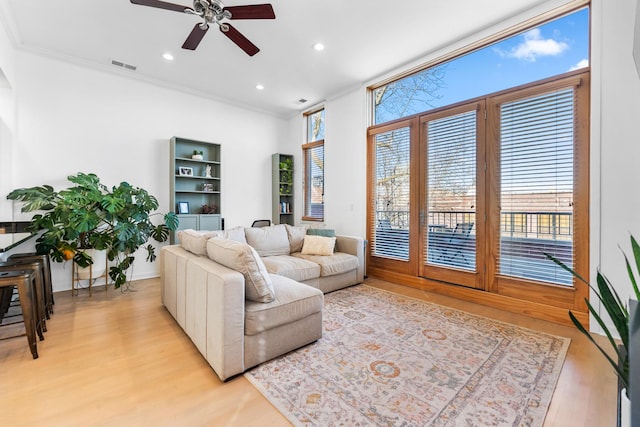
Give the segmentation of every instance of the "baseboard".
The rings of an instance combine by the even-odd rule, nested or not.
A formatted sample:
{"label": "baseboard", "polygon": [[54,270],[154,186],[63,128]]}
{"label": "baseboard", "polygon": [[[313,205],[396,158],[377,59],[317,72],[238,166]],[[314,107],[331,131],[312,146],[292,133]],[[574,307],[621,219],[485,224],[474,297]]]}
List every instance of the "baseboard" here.
{"label": "baseboard", "polygon": [[[375,268],[370,268],[366,271],[368,276],[395,283],[463,300],[488,306],[510,312],[521,314],[538,319],[566,325],[573,326],[566,309],[528,301],[475,289],[453,285],[422,278]],[[588,325],[589,319],[588,313],[573,311],[577,319],[584,325]]]}

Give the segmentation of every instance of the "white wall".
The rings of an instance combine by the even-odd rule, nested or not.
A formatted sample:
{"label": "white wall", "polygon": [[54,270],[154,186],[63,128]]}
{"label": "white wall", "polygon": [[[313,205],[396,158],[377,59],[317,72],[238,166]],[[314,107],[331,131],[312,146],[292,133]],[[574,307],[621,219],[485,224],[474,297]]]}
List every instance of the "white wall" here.
{"label": "white wall", "polygon": [[[265,176],[270,176],[270,156],[274,151],[296,155],[296,192],[301,195],[301,144],[305,135],[301,113],[287,121],[108,74],[28,54],[11,52],[1,34],[0,39],[0,65],[12,84],[17,107],[15,125],[6,125],[13,136],[13,188],[48,183],[62,186],[66,175],[80,171],[94,171],[109,185],[123,179],[145,188],[158,197],[163,211],[168,209],[168,139],[174,135],[223,143],[223,185],[222,211],[228,226],[249,224],[255,218],[270,217],[270,188]],[[635,0],[593,0],[592,47],[592,82],[591,253],[593,274],[598,266],[609,276],[623,296],[630,296],[630,290],[618,244],[627,250],[630,231],[640,238],[640,199],[635,193],[640,186],[640,175],[637,171],[640,158],[640,128],[636,125],[640,112],[640,82],[633,63],[632,48]],[[366,99],[365,82],[361,88],[325,103],[327,122],[325,148],[326,177],[325,198],[326,224],[345,234],[365,235],[366,205]],[[470,36],[415,62],[424,62],[472,41]],[[156,274],[157,266],[139,262],[135,270],[141,277]],[[516,22],[506,22],[475,35],[476,40]],[[297,213],[302,212],[302,197],[296,197]],[[68,288],[65,281],[57,281],[56,290]]]}
{"label": "white wall", "polygon": [[[285,128],[285,122],[272,116],[246,110],[119,76],[27,53],[17,53],[15,89],[17,101],[17,124],[13,145],[14,173],[13,188],[47,184],[60,188],[68,186],[66,176],[80,172],[94,172],[109,186],[125,181],[147,190],[158,198],[161,212],[169,211],[169,140],[173,135],[222,144],[222,189],[221,210],[227,227],[250,224],[253,219],[270,216],[270,182],[263,177],[270,177],[270,155],[275,152]],[[158,275],[158,264],[147,263],[140,256],[134,267],[135,279]],[[68,289],[70,285],[70,269],[55,265],[54,290]],[[21,214],[16,208],[14,220],[30,219],[31,215]]]}
{"label": "white wall", "polygon": [[[629,233],[640,239],[640,162],[640,82],[632,56],[635,15],[640,12],[636,10],[636,0],[619,0],[615,1],[597,0],[593,6],[602,11],[594,25],[601,28],[594,36],[594,44],[601,44],[600,58],[593,58],[597,64],[598,92],[600,110],[594,107],[592,120],[599,121],[599,134],[592,135],[593,156],[600,154],[600,180],[594,184],[600,184],[599,205],[592,208],[592,216],[599,207],[600,229],[592,229],[592,239],[599,239],[600,259],[594,258],[592,268],[600,266],[601,270],[612,281],[623,298],[631,296],[631,288],[619,245],[630,255]],[[597,177],[597,171],[593,171],[592,177]]]}
{"label": "white wall", "polygon": [[[594,0],[592,6],[592,74],[591,155],[593,159],[591,169],[591,266],[593,279],[598,266],[608,275],[623,298],[631,297],[631,290],[618,244],[629,252],[629,232],[640,238],[640,197],[636,194],[640,185],[640,128],[637,123],[640,116],[640,82],[633,63],[632,50],[635,0]],[[336,227],[339,232],[365,235],[366,207],[366,142],[367,110],[365,87],[376,81],[371,81],[349,94],[326,102],[325,177],[325,218],[327,225]],[[541,11],[529,11],[523,15],[448,46],[401,69],[391,70],[379,80],[413,67],[535,15]],[[287,151],[300,155],[300,146],[304,138],[302,114],[289,119],[289,133],[298,138],[289,142]],[[301,212],[301,201],[298,197],[298,211]]]}

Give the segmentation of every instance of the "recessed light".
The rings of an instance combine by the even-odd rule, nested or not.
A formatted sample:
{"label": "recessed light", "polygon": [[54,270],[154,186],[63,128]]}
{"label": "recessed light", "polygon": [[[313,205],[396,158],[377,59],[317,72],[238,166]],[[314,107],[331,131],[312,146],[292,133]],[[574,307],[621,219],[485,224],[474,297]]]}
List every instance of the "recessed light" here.
{"label": "recessed light", "polygon": [[320,51],[324,50],[325,46],[321,43],[318,42],[313,45],[314,50],[319,51]]}
{"label": "recessed light", "polygon": [[174,56],[172,54],[168,53],[165,53],[162,55],[164,59],[170,61],[174,60]]}
{"label": "recessed light", "polygon": [[256,87],[257,90],[264,90],[264,86],[261,84],[257,84]]}

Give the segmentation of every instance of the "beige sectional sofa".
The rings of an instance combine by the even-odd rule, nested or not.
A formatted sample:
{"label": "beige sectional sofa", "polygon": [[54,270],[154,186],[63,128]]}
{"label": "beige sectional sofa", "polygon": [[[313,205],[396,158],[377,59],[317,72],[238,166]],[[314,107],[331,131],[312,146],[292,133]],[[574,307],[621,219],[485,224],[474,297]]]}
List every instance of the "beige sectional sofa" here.
{"label": "beige sectional sofa", "polygon": [[315,341],[322,337],[322,323],[323,293],[359,283],[364,279],[364,242],[362,238],[342,236],[330,237],[306,236],[307,228],[278,225],[264,228],[237,228],[226,231],[207,232],[181,231],[178,236],[180,244],[163,247],[161,251],[161,296],[163,304],[223,381],[265,361]]}

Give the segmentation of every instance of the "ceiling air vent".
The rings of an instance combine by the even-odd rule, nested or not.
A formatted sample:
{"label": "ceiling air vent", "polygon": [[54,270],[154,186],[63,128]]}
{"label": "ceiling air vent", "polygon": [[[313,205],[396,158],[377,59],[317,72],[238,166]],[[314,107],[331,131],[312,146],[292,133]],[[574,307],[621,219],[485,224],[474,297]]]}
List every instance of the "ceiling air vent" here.
{"label": "ceiling air vent", "polygon": [[303,104],[307,102],[309,100],[302,98],[301,98],[297,101],[299,104]]}
{"label": "ceiling air vent", "polygon": [[134,71],[138,68],[136,66],[124,63],[119,61],[113,60],[111,61],[112,65],[123,68],[133,71]]}

